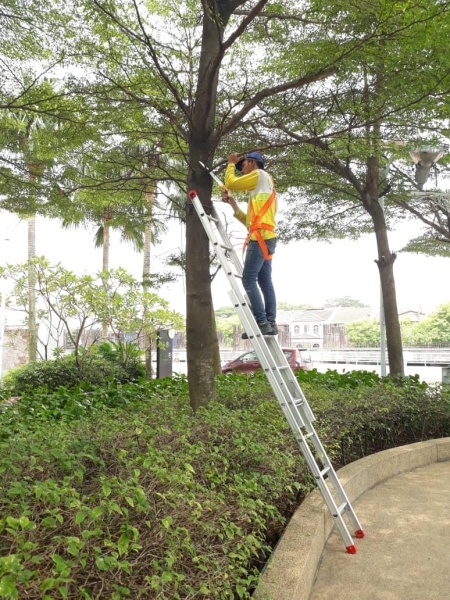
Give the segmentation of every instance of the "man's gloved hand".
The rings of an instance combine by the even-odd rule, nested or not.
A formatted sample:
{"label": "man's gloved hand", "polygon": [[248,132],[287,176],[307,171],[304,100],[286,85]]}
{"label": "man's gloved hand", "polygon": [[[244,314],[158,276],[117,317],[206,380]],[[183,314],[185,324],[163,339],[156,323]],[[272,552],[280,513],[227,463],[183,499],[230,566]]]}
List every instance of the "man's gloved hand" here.
{"label": "man's gloved hand", "polygon": [[225,203],[229,203],[231,197],[231,199],[232,199],[231,195],[230,195],[228,190],[226,189],[222,189],[222,201]]}
{"label": "man's gloved hand", "polygon": [[239,155],[238,153],[231,153],[228,158],[228,163],[232,163],[235,164],[240,160]]}

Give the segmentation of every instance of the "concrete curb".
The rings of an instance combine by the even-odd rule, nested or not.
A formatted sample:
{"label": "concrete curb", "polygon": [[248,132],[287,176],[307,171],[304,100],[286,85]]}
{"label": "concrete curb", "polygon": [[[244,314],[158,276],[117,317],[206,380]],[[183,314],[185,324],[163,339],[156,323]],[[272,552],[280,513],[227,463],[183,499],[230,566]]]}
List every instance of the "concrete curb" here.
{"label": "concrete curb", "polygon": [[[333,528],[333,521],[319,491],[315,490],[307,497],[294,514],[263,572],[257,589],[253,597],[258,600],[308,600],[312,589],[324,547]],[[442,438],[386,450],[356,461],[339,470],[338,475],[352,504],[363,493],[390,478],[425,465],[450,459],[450,438]]]}

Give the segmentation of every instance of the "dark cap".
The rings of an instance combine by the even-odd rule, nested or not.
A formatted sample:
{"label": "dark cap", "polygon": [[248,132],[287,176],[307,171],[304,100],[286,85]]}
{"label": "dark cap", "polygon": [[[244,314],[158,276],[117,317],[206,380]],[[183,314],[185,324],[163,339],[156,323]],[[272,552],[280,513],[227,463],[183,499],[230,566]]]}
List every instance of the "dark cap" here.
{"label": "dark cap", "polygon": [[243,162],[247,159],[250,160],[257,162],[258,166],[260,169],[264,169],[265,161],[262,155],[257,152],[250,152],[242,159],[238,161],[235,166],[238,171],[241,171]]}

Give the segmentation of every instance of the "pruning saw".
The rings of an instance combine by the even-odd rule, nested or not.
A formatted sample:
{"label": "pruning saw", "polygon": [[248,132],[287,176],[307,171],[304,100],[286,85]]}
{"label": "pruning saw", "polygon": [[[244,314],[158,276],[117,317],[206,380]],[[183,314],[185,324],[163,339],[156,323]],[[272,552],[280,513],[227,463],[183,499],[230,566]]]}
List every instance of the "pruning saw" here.
{"label": "pruning saw", "polygon": [[[203,162],[199,161],[199,164],[208,172],[211,177],[220,187],[223,191],[228,191],[228,190],[224,184],[213,172],[208,170],[206,166]],[[226,202],[225,199],[224,202]]]}

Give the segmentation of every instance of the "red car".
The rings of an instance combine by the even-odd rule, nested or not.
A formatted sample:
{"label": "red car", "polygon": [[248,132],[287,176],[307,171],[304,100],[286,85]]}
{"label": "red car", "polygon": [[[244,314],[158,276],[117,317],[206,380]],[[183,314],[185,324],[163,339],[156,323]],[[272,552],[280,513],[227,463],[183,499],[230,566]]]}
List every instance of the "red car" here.
{"label": "red car", "polygon": [[[233,372],[252,373],[261,368],[261,365],[257,358],[255,351],[252,350],[243,354],[237,358],[225,364],[222,368],[222,373],[227,374]],[[283,348],[282,350],[289,364],[293,371],[298,370],[311,370],[313,366],[311,356],[309,350],[305,349],[291,348]]]}

